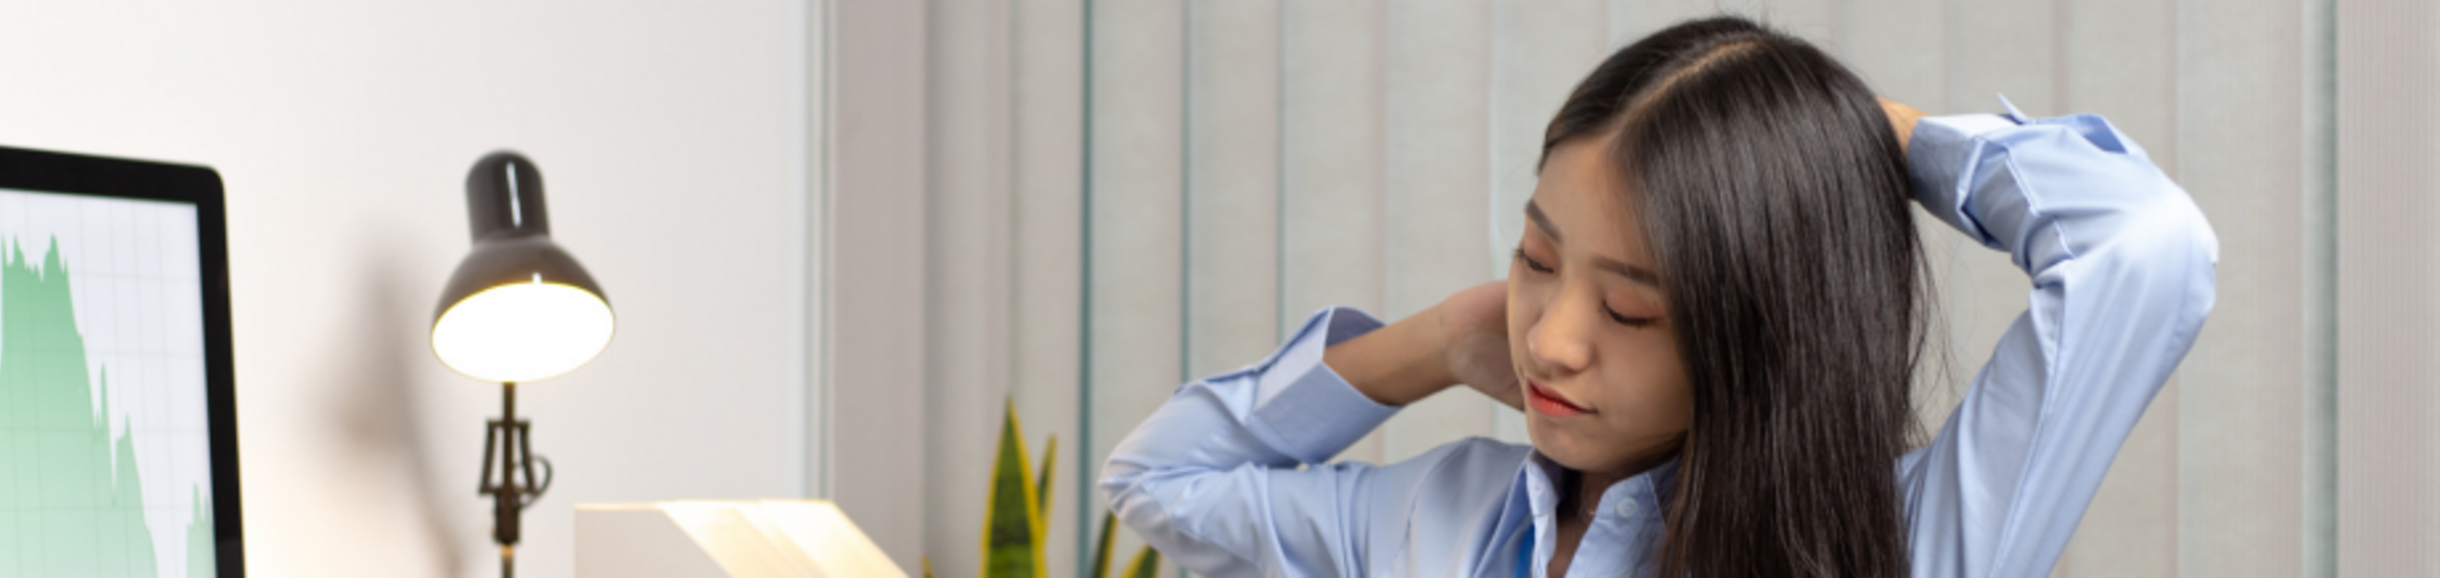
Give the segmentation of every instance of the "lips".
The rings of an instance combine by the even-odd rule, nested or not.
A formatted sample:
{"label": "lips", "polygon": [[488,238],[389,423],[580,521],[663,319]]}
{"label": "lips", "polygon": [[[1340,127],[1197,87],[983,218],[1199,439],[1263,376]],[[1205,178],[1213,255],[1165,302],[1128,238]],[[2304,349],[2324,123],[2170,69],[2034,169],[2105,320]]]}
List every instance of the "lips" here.
{"label": "lips", "polygon": [[1538,413],[1557,418],[1574,417],[1589,414],[1592,410],[1571,402],[1556,392],[1538,383],[1528,381],[1526,390],[1528,406]]}

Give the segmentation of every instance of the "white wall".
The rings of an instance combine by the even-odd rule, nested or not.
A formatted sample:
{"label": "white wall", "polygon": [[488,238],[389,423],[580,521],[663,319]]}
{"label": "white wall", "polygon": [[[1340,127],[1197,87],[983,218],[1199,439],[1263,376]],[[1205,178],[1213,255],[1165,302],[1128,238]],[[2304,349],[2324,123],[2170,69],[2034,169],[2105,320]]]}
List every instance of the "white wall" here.
{"label": "white wall", "polygon": [[798,2],[215,2],[0,2],[0,144],[214,165],[227,185],[248,564],[252,576],[494,575],[486,503],[474,492],[484,419],[499,412],[498,388],[457,376],[434,361],[424,344],[433,298],[468,243],[462,180],[473,160],[496,148],[515,147],[544,168],[557,237],[606,287],[621,327],[601,359],[569,376],[523,387],[519,410],[535,422],[534,450],[558,464],[560,480],[528,514],[521,576],[569,575],[574,502],[802,495],[805,490],[805,254],[812,94],[807,6]]}

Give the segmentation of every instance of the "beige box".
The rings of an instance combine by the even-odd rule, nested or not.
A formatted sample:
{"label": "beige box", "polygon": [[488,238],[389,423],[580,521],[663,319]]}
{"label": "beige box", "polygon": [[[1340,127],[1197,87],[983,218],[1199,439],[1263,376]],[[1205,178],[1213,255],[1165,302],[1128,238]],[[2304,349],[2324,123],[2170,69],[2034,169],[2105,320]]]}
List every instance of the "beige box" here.
{"label": "beige box", "polygon": [[742,578],[903,578],[907,576],[831,502],[818,500],[765,500],[761,501],[679,501],[644,503],[577,504],[576,508],[575,573],[586,578],[652,577],[657,578],[729,577]]}

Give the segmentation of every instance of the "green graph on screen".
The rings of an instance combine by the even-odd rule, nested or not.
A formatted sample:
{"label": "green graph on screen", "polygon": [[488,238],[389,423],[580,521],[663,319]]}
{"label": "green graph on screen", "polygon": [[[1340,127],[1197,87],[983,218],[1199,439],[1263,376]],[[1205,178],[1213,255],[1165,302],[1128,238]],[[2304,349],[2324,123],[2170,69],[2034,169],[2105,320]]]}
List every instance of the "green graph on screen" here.
{"label": "green graph on screen", "polygon": [[206,577],[214,575],[212,522],[203,488],[193,488],[195,510],[185,532],[187,550],[183,560],[158,560],[148,524],[135,453],[136,430],[112,427],[108,369],[89,370],[86,342],[78,327],[67,265],[62,260],[57,239],[52,239],[39,262],[28,259],[21,242],[11,242],[0,262],[0,576],[175,576]]}

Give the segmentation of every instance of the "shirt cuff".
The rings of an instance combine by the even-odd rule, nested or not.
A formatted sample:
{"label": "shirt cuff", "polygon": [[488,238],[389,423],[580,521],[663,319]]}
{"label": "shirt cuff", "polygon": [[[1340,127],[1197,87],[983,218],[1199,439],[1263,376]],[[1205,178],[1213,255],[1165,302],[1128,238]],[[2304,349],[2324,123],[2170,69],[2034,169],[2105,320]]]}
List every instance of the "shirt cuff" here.
{"label": "shirt cuff", "polygon": [[1324,363],[1324,350],[1329,346],[1382,327],[1383,323],[1358,309],[1334,306],[1315,313],[1286,345],[1271,358],[1257,380],[1255,406],[1245,423],[1254,436],[1283,454],[1307,464],[1323,463],[1373,430],[1395,413],[1397,408],[1383,405],[1362,394]]}
{"label": "shirt cuff", "polygon": [[1995,131],[2019,126],[2021,116],[2012,114],[1981,114],[1928,117],[1919,120],[1908,143],[1907,166],[1910,182],[1917,200],[1923,208],[1986,246],[1998,248],[1997,241],[1985,227],[1972,216],[1966,205],[1982,156],[1990,152],[1979,137]]}

